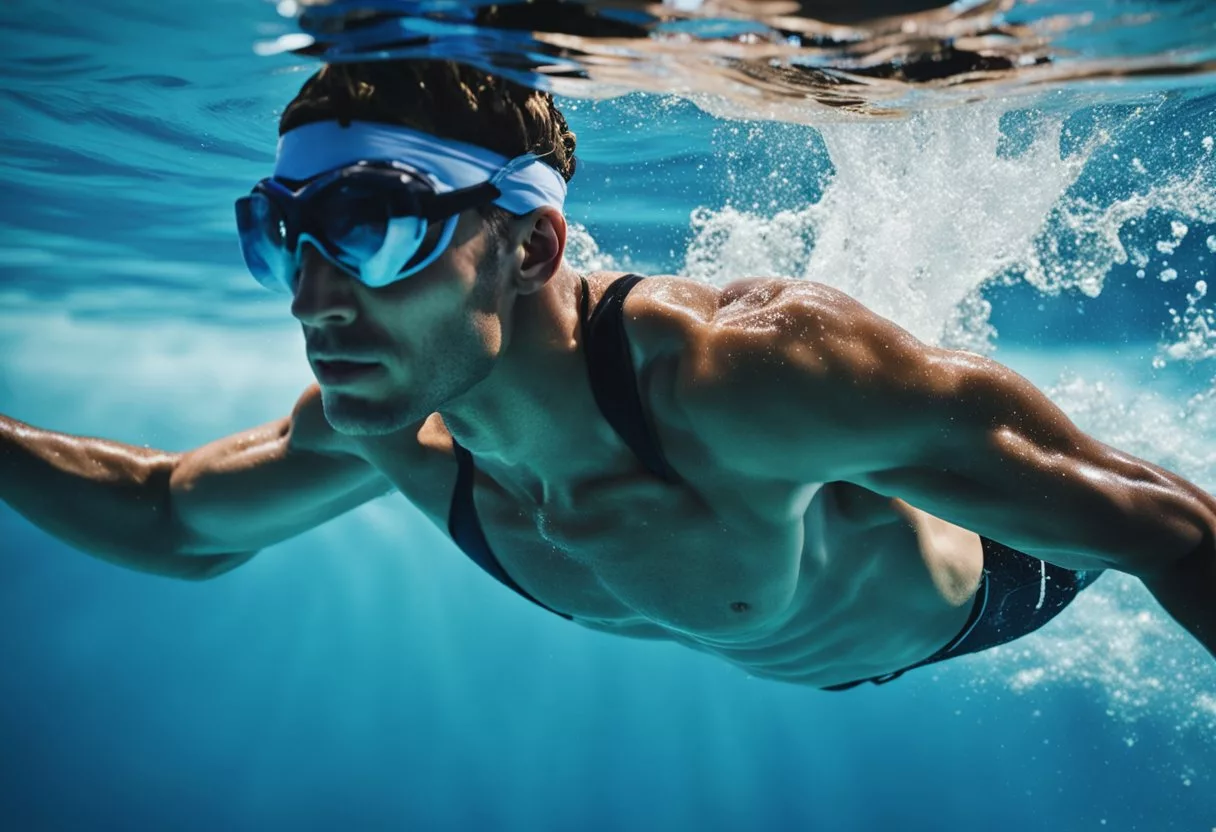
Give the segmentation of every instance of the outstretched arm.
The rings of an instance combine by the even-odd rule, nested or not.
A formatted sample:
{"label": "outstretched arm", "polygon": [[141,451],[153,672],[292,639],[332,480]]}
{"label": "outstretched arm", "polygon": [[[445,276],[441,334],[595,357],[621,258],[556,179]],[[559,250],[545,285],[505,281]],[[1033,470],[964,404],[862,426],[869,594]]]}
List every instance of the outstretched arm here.
{"label": "outstretched arm", "polygon": [[290,416],[184,453],[171,453],[45,431],[0,416],[0,499],[44,530],[85,553],[136,570],[190,580],[213,578],[249,560],[261,548],[299,534],[392,489],[389,483],[367,462],[346,450],[324,418],[316,386],[306,390]]}
{"label": "outstretched arm", "polygon": [[678,376],[677,398],[694,428],[726,463],[753,474],[800,482],[851,481],[1063,567],[1074,569],[1113,568],[1140,577],[1170,613],[1216,656],[1216,500],[1181,477],[1108,446],[1080,431],[1059,408],[1022,376],[982,356],[930,347],[841,293],[815,283],[786,290],[755,326],[740,318],[707,325]]}

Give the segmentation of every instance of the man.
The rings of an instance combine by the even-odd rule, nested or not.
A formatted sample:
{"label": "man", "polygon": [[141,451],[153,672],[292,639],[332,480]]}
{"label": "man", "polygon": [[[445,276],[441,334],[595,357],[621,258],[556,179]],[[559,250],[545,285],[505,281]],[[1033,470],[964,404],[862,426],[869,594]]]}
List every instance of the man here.
{"label": "man", "polygon": [[565,184],[574,171],[574,138],[549,96],[453,64],[375,64],[323,68],[283,113],[276,171],[236,204],[244,258],[258,280],[289,292],[318,384],[305,391],[288,418],[175,455],[47,432],[13,421],[0,421],[0,497],[31,521],[87,553],[132,568],[193,580],[225,573],[268,545],[299,534],[394,488],[413,502],[487,572],[524,597],[580,625],[637,637],[670,639],[722,657],[760,676],[831,689],[887,680],[912,667],[1001,644],[1044,625],[1105,568],[1135,574],[1209,651],[1216,651],[1216,501],[1187,481],[1087,437],[1025,379],[984,357],[929,347],[834,289],[803,281],[753,277],[720,289],[679,278],[577,273],[563,263]]}

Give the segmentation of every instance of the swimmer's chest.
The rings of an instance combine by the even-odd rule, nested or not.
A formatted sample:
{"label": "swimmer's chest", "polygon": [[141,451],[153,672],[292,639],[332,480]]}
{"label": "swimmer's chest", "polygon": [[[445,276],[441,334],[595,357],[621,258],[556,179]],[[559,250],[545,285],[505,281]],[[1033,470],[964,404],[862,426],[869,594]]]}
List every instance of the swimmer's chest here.
{"label": "swimmer's chest", "polygon": [[[597,626],[636,624],[642,619],[692,635],[725,635],[781,616],[795,592],[804,545],[804,515],[812,490],[787,484],[739,480],[703,460],[681,460],[678,451],[669,457],[685,479],[679,483],[664,482],[638,464],[632,472],[583,482],[559,504],[538,505],[518,500],[480,469],[475,477],[474,499],[477,515],[491,551],[511,577],[542,603]],[[416,443],[400,437],[370,450],[373,460],[411,502],[445,532],[458,468],[449,437],[437,419],[418,431]]]}

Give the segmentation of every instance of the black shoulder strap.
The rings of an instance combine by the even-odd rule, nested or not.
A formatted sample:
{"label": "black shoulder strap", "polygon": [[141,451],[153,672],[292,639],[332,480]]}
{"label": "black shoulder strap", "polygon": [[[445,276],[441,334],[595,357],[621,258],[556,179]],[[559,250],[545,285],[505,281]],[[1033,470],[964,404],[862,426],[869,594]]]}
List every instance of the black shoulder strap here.
{"label": "black shoulder strap", "polygon": [[[648,425],[642,404],[624,327],[623,304],[628,292],[642,277],[628,274],[610,286],[592,314],[588,315],[590,289],[584,278],[581,305],[581,316],[588,370],[596,402],[608,421],[651,472],[671,482],[678,479],[662,455],[656,438]],[[472,454],[453,439],[453,448],[458,464],[457,478],[451,501],[448,526],[450,535],[464,553],[482,569],[501,583],[524,597],[566,619],[571,616],[548,607],[529,594],[512,579],[491,551],[476,513],[473,497],[475,466]]]}
{"label": "black shoulder strap", "polygon": [[453,439],[453,449],[458,462],[458,473],[449,515],[449,533],[461,550],[482,569],[504,585],[540,606],[568,620],[571,616],[553,609],[537,600],[516,583],[503,568],[489,546],[476,513],[473,495],[475,466],[472,454]]}
{"label": "black shoulder strap", "polygon": [[623,306],[629,291],[644,278],[630,273],[614,281],[608,288],[592,313],[588,315],[590,289],[584,277],[581,307],[585,354],[590,380],[596,402],[607,420],[648,469],[658,477],[675,482],[678,478],[663,456],[656,436],[650,426],[642,403],[624,325]]}

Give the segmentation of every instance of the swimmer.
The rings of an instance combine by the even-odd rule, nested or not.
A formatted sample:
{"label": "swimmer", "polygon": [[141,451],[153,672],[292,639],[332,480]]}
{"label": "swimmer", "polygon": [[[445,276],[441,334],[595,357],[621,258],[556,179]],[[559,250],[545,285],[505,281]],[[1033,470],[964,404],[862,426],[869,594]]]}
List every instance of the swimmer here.
{"label": "swimmer", "polygon": [[449,63],[328,65],[309,79],[282,115],[276,168],[235,203],[241,248],[254,278],[279,291],[300,323],[315,380],[286,417],[181,454],[50,432],[0,418],[0,498],[32,523],[89,555],[130,568],[193,581],[222,575],[270,547],[395,489],[412,502],[482,569],[526,602],[585,627],[632,637],[671,640],[720,657],[756,676],[830,690],[888,681],[913,668],[1009,642],[1045,624],[1106,569],[1138,576],[1178,623],[1216,655],[1216,500],[1186,480],[1088,437],[1026,379],[986,357],[929,346],[839,291],[809,281],[752,276],[719,288],[679,277],[576,271],[564,262],[566,185],[575,170],[575,138],[549,95]]}

